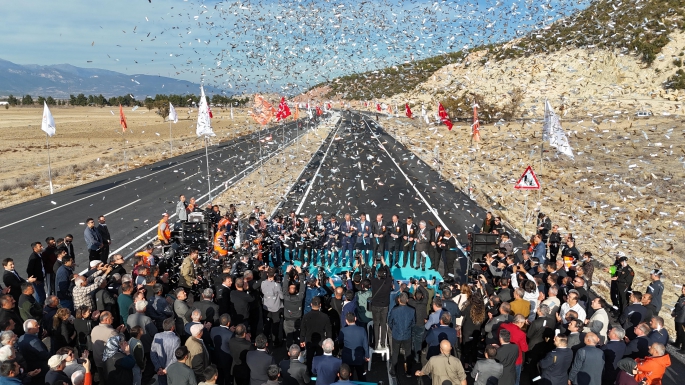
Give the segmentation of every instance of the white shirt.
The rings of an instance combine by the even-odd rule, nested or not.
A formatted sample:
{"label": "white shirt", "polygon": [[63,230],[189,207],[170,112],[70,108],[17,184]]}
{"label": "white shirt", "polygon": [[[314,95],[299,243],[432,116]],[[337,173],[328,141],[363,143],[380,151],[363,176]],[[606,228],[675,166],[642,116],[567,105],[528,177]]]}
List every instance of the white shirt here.
{"label": "white shirt", "polygon": [[565,302],[567,303],[562,304],[560,310],[560,316],[563,324],[567,324],[568,322],[565,318],[566,313],[571,310],[576,311],[578,315],[579,320],[584,322],[586,318],[586,313],[584,309],[582,307],[578,301],[573,307],[569,306],[569,302]]}

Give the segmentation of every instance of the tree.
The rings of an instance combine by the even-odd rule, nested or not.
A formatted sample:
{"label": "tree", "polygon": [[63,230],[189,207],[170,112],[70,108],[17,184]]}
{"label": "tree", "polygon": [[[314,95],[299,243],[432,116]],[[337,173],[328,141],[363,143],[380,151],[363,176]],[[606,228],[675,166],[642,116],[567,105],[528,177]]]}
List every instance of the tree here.
{"label": "tree", "polygon": [[25,95],[22,99],[22,105],[32,105],[35,103],[30,95]]}
{"label": "tree", "polygon": [[95,100],[93,95],[89,95],[87,99],[87,101],[88,105],[92,105],[95,104]]}
{"label": "tree", "polygon": [[8,101],[9,105],[14,106],[16,106],[19,102],[19,100],[11,94],[8,97]]}
{"label": "tree", "polygon": [[77,101],[76,97],[72,94],[69,97],[69,104],[73,106],[77,105]]}
{"label": "tree", "polygon": [[44,97],[40,96],[39,95],[37,99],[37,103],[40,107],[41,106],[46,102],[46,99]]}
{"label": "tree", "polygon": [[88,101],[86,97],[83,93],[81,93],[77,95],[75,105],[82,106],[86,106],[88,103]]}
{"label": "tree", "polygon": [[56,105],[56,101],[52,96],[48,96],[47,100],[46,98],[46,103],[49,105]]}

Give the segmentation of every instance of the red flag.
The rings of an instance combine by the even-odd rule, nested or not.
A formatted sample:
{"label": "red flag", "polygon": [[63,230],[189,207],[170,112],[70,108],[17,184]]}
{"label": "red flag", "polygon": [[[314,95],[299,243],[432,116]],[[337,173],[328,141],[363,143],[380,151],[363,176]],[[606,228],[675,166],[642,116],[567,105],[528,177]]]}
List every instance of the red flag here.
{"label": "red flag", "polygon": [[127,128],[127,124],[126,119],[124,114],[122,105],[120,103],[120,123],[124,132],[125,132]]}
{"label": "red flag", "polygon": [[452,130],[453,125],[449,118],[449,117],[446,111],[441,103],[439,103],[439,116],[444,124],[448,127],[449,130]]}
{"label": "red flag", "polygon": [[381,106],[378,102],[376,105],[376,107],[377,111],[381,111]]}
{"label": "red flag", "polygon": [[279,108],[276,114],[276,120],[279,121],[286,118],[291,115],[291,112],[286,102],[284,97],[282,97],[279,106]]}
{"label": "red flag", "polygon": [[407,117],[411,119],[412,119],[412,112],[410,108],[408,103],[406,103],[405,106],[405,112]]}
{"label": "red flag", "polygon": [[316,109],[317,115],[321,115],[322,113],[322,111],[319,106],[316,106]]}
{"label": "red flag", "polygon": [[213,118],[213,114],[212,114],[211,109],[208,104],[208,111],[210,119]]}
{"label": "red flag", "polygon": [[478,117],[478,112],[477,110],[479,106],[476,104],[474,104],[473,109],[473,116],[472,135],[472,139],[477,142],[480,141],[480,133],[479,131],[480,125]]}
{"label": "red flag", "polygon": [[329,109],[329,111],[332,107],[331,103],[328,103],[327,105],[327,109]]}

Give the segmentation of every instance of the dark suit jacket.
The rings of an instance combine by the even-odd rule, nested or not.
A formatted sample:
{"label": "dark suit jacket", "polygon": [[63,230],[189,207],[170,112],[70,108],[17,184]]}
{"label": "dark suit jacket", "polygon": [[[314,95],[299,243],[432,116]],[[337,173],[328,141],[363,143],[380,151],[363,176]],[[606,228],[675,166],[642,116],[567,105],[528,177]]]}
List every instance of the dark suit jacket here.
{"label": "dark suit jacket", "polygon": [[635,359],[638,358],[643,358],[649,355],[649,340],[646,335],[641,337],[638,337],[630,341],[626,347],[624,355],[625,356]]}
{"label": "dark suit jacket", "polygon": [[307,368],[305,364],[300,362],[296,359],[290,359],[281,361],[279,365],[281,372],[281,377],[283,381],[282,385],[304,385],[310,383],[310,377],[307,373]]}
{"label": "dark suit jacket", "polygon": [[271,355],[264,351],[253,350],[246,353],[246,362],[250,370],[250,385],[261,385],[268,381],[267,370],[270,365],[275,364],[274,358]]}
{"label": "dark suit jacket", "polygon": [[[342,243],[348,243],[355,244],[358,230],[358,225],[354,220],[350,220],[350,227],[347,226],[347,221],[343,220],[340,223],[340,232],[342,236]],[[349,238],[345,234],[350,232],[353,232]],[[353,227],[356,229],[353,231],[349,230]]]}
{"label": "dark suit jacket", "polygon": [[233,358],[231,369],[231,374],[242,379],[249,378],[249,368],[246,362],[246,358],[247,352],[255,349],[252,343],[244,338],[238,338],[234,335],[229,342],[230,353]]}
{"label": "dark suit jacket", "polygon": [[626,307],[623,312],[619,318],[619,322],[625,331],[625,335],[631,340],[635,339],[637,337],[634,331],[634,327],[644,320],[647,313],[647,309],[643,305],[635,303],[637,304],[632,304]]}
{"label": "dark suit jacket", "polygon": [[9,271],[5,270],[3,277],[3,282],[6,286],[11,288],[10,293],[17,302],[22,293],[21,288],[22,283],[27,281],[23,278],[19,278],[13,273]]}
{"label": "dark suit jacket", "polygon": [[528,340],[529,352],[533,353],[537,357],[543,358],[549,351],[552,345],[546,342],[545,338],[554,339],[554,330],[556,321],[549,317],[540,317],[531,323],[526,333]]}
{"label": "dark suit jacket", "polygon": [[231,353],[229,343],[234,333],[226,327],[216,326],[211,329],[210,334],[214,347],[214,358],[215,364],[219,366],[228,367],[232,362]]}
{"label": "dark suit jacket", "polygon": [[622,359],[625,354],[626,346],[625,342],[621,341],[610,341],[601,347],[604,354],[604,369],[602,377],[603,381],[610,382],[614,382],[620,370],[617,366],[618,362]]}
{"label": "dark suit jacket", "polygon": [[201,301],[193,303],[195,308],[201,311],[202,319],[205,322],[211,322],[213,326],[218,325],[219,315],[220,317],[219,310],[219,306],[213,302],[205,300],[201,300]]}
{"label": "dark suit jacket", "polygon": [[415,236],[416,240],[415,247],[416,252],[426,251],[427,252],[430,245],[431,231],[427,228],[423,230],[423,236],[420,236],[421,232],[420,228],[415,230]]}
{"label": "dark suit jacket", "polygon": [[448,326],[443,326],[441,325],[428,331],[425,338],[425,341],[427,345],[427,351],[426,360],[428,360],[432,357],[440,354],[439,345],[444,339],[448,340],[453,347],[457,347],[457,334],[455,329]]}
{"label": "dark suit jacket", "polygon": [[96,227],[97,231],[99,232],[104,244],[107,245],[108,241],[111,241],[111,237],[107,226],[106,225],[104,226],[100,224],[99,223]]}
{"label": "dark suit jacket", "polygon": [[356,325],[349,325],[342,328],[338,336],[338,340],[342,345],[342,362],[351,365],[363,365],[365,362],[365,358],[370,358],[367,334],[365,329]]}
{"label": "dark suit jacket", "polygon": [[[499,381],[499,385],[514,385],[516,378],[516,363],[519,353],[519,349],[517,345],[513,343],[502,345],[498,350],[496,360],[503,365],[503,374]],[[570,365],[570,359],[569,361],[569,367]]]}
{"label": "dark suit jacket", "polygon": [[26,273],[28,277],[34,276],[36,279],[36,281],[43,282],[44,280],[43,265],[41,256],[34,252],[29,257]]}
{"label": "dark suit jacket", "polygon": [[[405,223],[400,221],[397,222],[397,226],[393,226],[393,220],[386,222],[386,237],[388,242],[395,242],[398,244],[403,245],[402,240],[403,242],[402,236],[404,232],[403,227],[404,229]],[[391,233],[400,236],[397,238],[391,237]],[[400,227],[399,232],[397,231],[397,227]]]}
{"label": "dark suit jacket", "polygon": [[604,364],[604,359],[602,350],[594,346],[585,346],[577,351],[569,376],[569,380],[576,385],[601,385],[602,381],[601,381]]}
{"label": "dark suit jacket", "polygon": [[558,348],[548,353],[544,359],[539,362],[539,366],[541,370],[541,385],[551,385],[568,384],[568,371],[571,366],[573,359],[573,351],[569,348]]}
{"label": "dark suit jacket", "polygon": [[336,357],[325,355],[321,356],[317,356],[313,358],[312,369],[312,374],[317,377],[316,384],[319,385],[329,385],[336,381],[337,377],[342,361]]}
{"label": "dark suit jacket", "polygon": [[[387,235],[386,236],[387,228],[385,233],[382,229],[385,224],[383,223],[379,226],[377,221],[375,220],[371,222],[371,226],[372,234],[377,235],[383,235],[383,238],[378,238],[380,244],[382,244],[386,241]],[[371,237],[374,238],[376,237]],[[374,241],[375,243],[375,238]]]}
{"label": "dark suit jacket", "polygon": [[[410,229],[408,230],[406,222],[400,224],[401,228],[401,232],[400,236],[402,247],[405,243],[410,242],[409,239],[410,237],[415,239],[410,243],[413,244],[416,242],[417,232],[418,234],[418,228],[416,224],[412,223]],[[405,240],[404,238],[406,235],[407,239]],[[411,235],[410,231],[412,231]]]}

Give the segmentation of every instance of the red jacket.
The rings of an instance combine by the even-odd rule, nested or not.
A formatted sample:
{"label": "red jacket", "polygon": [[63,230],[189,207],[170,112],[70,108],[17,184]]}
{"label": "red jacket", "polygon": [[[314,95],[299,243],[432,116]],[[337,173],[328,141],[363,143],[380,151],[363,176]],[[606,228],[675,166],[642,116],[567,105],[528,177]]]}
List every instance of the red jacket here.
{"label": "red jacket", "polygon": [[516,365],[521,365],[523,360],[523,353],[528,351],[528,346],[526,338],[526,333],[523,332],[519,327],[512,323],[502,323],[498,332],[499,337],[499,330],[505,329],[509,331],[511,335],[510,343],[517,345],[519,354],[516,361]]}
{"label": "red jacket", "polygon": [[651,356],[636,360],[638,372],[634,379],[639,382],[646,379],[646,385],[661,385],[661,381],[667,367],[671,365],[671,362],[669,354],[658,357],[651,357]]}

